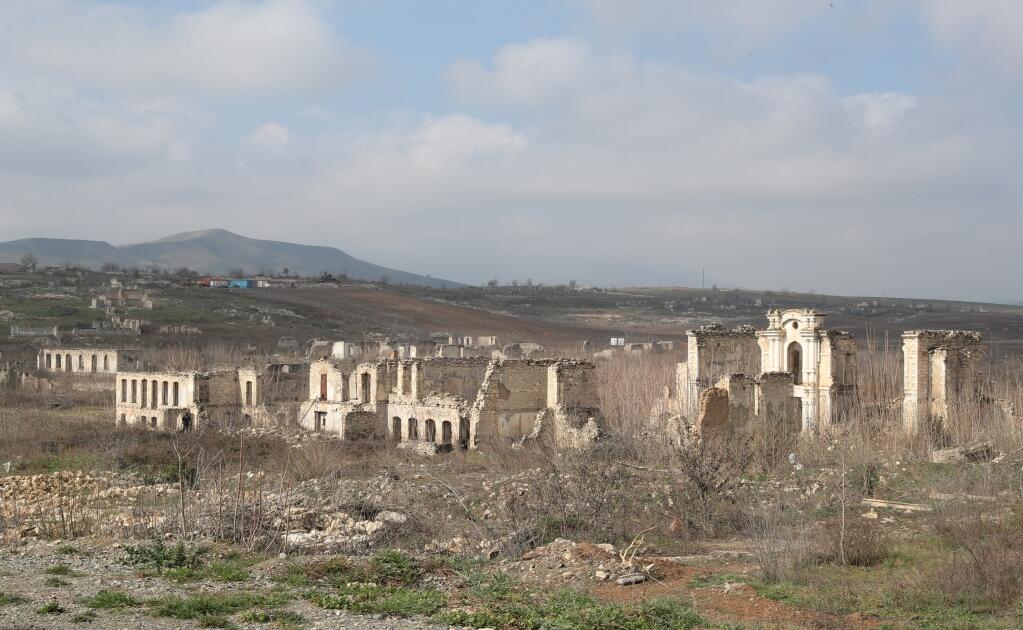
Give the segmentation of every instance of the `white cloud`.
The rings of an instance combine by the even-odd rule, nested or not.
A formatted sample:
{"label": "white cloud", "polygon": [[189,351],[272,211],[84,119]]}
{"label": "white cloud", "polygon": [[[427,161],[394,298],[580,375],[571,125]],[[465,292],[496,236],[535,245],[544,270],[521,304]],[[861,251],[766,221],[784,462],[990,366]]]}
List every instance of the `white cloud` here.
{"label": "white cloud", "polygon": [[250,134],[247,139],[250,143],[259,147],[272,150],[279,149],[285,146],[289,143],[291,136],[289,129],[282,125],[275,122],[268,122],[261,125]]}
{"label": "white cloud", "polygon": [[1014,72],[1023,72],[1023,40],[1020,33],[1023,26],[1023,3],[1018,0],[913,0],[925,21],[938,41],[946,45],[977,53],[989,64]]}
{"label": "white cloud", "polygon": [[44,74],[50,79],[60,78],[71,83],[121,93],[139,91],[207,96],[240,96],[257,94],[308,93],[334,88],[370,64],[369,53],[344,41],[331,27],[311,0],[266,0],[259,2],[222,0],[199,10],[172,15],[110,2],[72,2],[64,0],[0,3],[0,58],[7,58],[7,70],[29,76]]}
{"label": "white cloud", "polygon": [[747,46],[762,38],[777,35],[795,28],[830,7],[828,2],[819,0],[760,0],[753,2],[742,0],[717,0],[710,2],[695,0],[631,0],[627,2],[616,0],[576,0],[598,26],[611,31],[637,35],[656,33],[675,33],[708,28],[727,32]]}

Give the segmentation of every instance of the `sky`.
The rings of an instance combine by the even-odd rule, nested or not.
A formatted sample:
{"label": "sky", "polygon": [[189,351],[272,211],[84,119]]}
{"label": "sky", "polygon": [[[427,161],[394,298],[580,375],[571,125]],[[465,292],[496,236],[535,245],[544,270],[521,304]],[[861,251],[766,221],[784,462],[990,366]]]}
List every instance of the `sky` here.
{"label": "sky", "polygon": [[829,293],[1006,301],[1023,300],[1023,269],[1018,252],[1023,229],[1023,3],[1016,0],[715,0],[489,0],[213,0],[34,0],[0,5],[0,241],[39,236],[133,243],[215,226],[253,237],[336,247],[378,264],[475,284],[489,279],[605,285],[699,285],[704,269],[708,284]]}

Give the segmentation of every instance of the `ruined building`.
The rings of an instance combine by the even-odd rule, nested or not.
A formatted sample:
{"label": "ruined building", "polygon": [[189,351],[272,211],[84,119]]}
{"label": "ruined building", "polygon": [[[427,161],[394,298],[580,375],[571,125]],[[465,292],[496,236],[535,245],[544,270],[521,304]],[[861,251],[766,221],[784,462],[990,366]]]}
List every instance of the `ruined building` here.
{"label": "ruined building", "polygon": [[126,309],[136,308],[147,309],[153,309],[153,303],[148,294],[138,289],[128,289],[121,287],[108,290],[93,298],[91,304],[92,309],[111,309],[115,308]]}
{"label": "ruined building", "polygon": [[138,361],[137,356],[134,352],[112,349],[82,348],[41,348],[37,356],[37,370],[54,373],[67,372],[79,374],[113,374],[121,370],[134,368]]}
{"label": "ruined building", "polygon": [[983,356],[980,333],[957,330],[912,330],[902,334],[904,369],[902,414],[904,431],[915,434],[925,422],[949,420],[957,405],[976,404],[982,400],[980,362]]}
{"label": "ruined building", "polygon": [[685,416],[697,432],[741,425],[751,420],[772,420],[802,431],[812,430],[838,420],[855,396],[856,344],[851,334],[823,329],[825,316],[811,309],[793,309],[785,311],[768,311],[768,328],[759,332],[747,325],[729,330],[716,323],[688,332],[687,362],[676,365],[675,396],[669,391],[655,404],[653,415],[657,417]]}
{"label": "ruined building", "polygon": [[347,439],[388,439],[426,452],[510,445],[548,435],[556,445],[571,447],[584,445],[598,438],[600,418],[593,367],[590,363],[571,360],[494,360],[486,358],[434,358],[363,362],[347,374],[339,362],[326,358],[311,364],[309,378],[309,400],[301,413],[301,425],[311,430],[335,432]]}
{"label": "ruined building", "polygon": [[116,416],[118,425],[133,425],[162,430],[189,430],[209,424],[220,426],[247,426],[270,424],[286,424],[295,420],[304,394],[305,374],[279,371],[264,373],[250,367],[202,372],[194,371],[172,372],[118,372],[115,380]]}

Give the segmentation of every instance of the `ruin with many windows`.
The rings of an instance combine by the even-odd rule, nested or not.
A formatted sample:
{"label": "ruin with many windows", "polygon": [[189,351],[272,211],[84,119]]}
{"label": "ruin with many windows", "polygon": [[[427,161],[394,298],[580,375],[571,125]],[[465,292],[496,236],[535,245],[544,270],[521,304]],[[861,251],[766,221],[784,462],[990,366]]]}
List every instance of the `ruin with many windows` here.
{"label": "ruin with many windows", "polygon": [[113,349],[81,348],[43,348],[38,351],[36,367],[38,371],[53,373],[96,374],[113,374],[121,370],[137,367],[138,359],[136,353],[129,351]]}
{"label": "ruin with many windows", "polygon": [[346,439],[387,439],[401,446],[430,453],[454,449],[472,449],[520,444],[547,436],[559,447],[578,447],[595,441],[602,432],[592,363],[565,359],[505,360],[434,357],[414,359],[391,359],[359,364],[347,372],[342,363],[328,357],[311,363],[309,375],[309,400],[300,413],[301,425],[310,430],[336,433]]}

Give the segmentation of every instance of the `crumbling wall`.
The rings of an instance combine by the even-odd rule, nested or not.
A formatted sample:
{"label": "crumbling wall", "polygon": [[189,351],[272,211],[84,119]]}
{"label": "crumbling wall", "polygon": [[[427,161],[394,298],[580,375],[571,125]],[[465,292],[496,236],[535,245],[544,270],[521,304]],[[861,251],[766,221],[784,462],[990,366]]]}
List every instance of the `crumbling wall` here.
{"label": "crumbling wall", "polygon": [[515,443],[535,431],[537,412],[547,408],[548,390],[547,364],[527,360],[490,362],[474,406],[474,411],[470,418],[470,440],[473,445],[497,445]]}
{"label": "crumbling wall", "polygon": [[951,411],[958,405],[979,401],[981,397],[980,385],[981,379],[980,362],[983,355],[980,333],[958,330],[917,330],[904,333],[902,337],[904,365],[903,424],[904,431],[911,434],[917,432],[926,421],[948,421]]}
{"label": "crumbling wall", "polygon": [[801,410],[802,406],[799,400],[793,397],[793,377],[791,373],[783,372],[766,372],[756,377],[756,406],[755,413],[757,421],[786,432],[799,433],[802,429]]}
{"label": "crumbling wall", "polygon": [[429,360],[422,360],[417,363],[416,380],[414,387],[417,397],[422,398],[431,394],[448,394],[469,400],[475,399],[480,388],[489,362],[487,358],[469,359],[446,359],[437,358]]}

